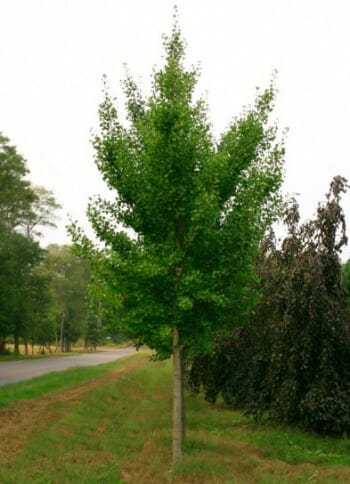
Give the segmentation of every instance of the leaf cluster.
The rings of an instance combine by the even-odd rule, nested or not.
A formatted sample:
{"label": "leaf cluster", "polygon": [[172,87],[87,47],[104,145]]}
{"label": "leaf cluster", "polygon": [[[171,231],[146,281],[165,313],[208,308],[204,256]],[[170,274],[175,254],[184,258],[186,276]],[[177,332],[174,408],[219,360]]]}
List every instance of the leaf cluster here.
{"label": "leaf cluster", "polygon": [[268,118],[274,104],[275,90],[273,84],[257,97],[254,105],[234,120],[217,142],[213,138],[207,116],[207,107],[203,100],[194,100],[194,91],[199,73],[197,69],[187,70],[184,65],[185,47],[176,23],[170,37],[165,39],[165,66],[153,74],[152,95],[146,100],[129,74],[124,83],[128,121],[121,121],[113,99],[106,87],[104,100],[100,107],[100,131],[93,140],[98,168],[115,198],[111,201],[98,199],[89,205],[88,214],[96,235],[103,244],[102,250],[92,246],[75,226],[71,227],[73,239],[91,259],[96,261],[95,267],[116,299],[118,307],[118,324],[132,330],[142,341],[163,354],[169,354],[171,327],[178,326],[184,347],[205,346],[214,327],[232,324],[233,313],[237,323],[248,315],[254,301],[254,254],[266,228],[277,215],[279,204],[278,190],[282,181],[283,143],[277,142],[277,126],[269,124]]}

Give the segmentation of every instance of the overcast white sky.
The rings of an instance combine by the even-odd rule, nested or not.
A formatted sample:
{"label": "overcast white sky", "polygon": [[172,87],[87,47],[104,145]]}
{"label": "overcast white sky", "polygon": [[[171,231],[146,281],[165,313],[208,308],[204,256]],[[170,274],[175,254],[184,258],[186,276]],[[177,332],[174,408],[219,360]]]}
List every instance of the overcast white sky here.
{"label": "overcast white sky", "polygon": [[[111,88],[123,105],[119,81],[124,77],[124,62],[147,93],[152,67],[161,64],[162,47],[161,34],[171,32],[173,4],[178,5],[183,34],[188,44],[188,59],[190,63],[201,63],[202,71],[199,90],[207,98],[215,134],[222,132],[233,117],[254,100],[256,86],[267,87],[274,69],[279,70],[277,85],[279,92],[275,114],[281,127],[288,127],[285,192],[298,193],[303,217],[311,217],[327,190],[332,176],[340,174],[350,179],[349,149],[350,125],[350,2],[346,0],[170,0],[0,0],[1,23],[0,32],[0,129],[27,159],[31,181],[52,190],[63,207],[59,229],[47,233],[44,242],[68,243],[64,228],[69,214],[86,226],[85,212],[89,196],[103,192],[104,186],[94,165],[89,132],[97,126],[97,111],[101,96],[103,73],[107,74]],[[346,194],[343,204],[350,226],[350,194]]]}

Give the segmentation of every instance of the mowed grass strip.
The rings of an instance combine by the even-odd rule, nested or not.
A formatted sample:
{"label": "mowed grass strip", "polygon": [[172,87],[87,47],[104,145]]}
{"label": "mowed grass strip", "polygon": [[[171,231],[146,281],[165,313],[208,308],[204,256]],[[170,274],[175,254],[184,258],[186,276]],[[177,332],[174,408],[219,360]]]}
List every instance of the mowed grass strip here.
{"label": "mowed grass strip", "polygon": [[97,379],[89,391],[70,398],[53,400],[40,419],[24,429],[18,440],[22,439],[21,445],[11,453],[4,451],[0,469],[0,482],[11,483],[124,483],[241,483],[285,483],[298,482],[341,483],[350,482],[349,439],[325,439],[295,430],[257,425],[247,418],[220,405],[213,407],[199,397],[187,396],[187,433],[183,461],[171,472],[172,387],[170,362],[148,362],[147,355],[140,355],[138,365],[131,361],[118,371],[106,373],[103,378]]}

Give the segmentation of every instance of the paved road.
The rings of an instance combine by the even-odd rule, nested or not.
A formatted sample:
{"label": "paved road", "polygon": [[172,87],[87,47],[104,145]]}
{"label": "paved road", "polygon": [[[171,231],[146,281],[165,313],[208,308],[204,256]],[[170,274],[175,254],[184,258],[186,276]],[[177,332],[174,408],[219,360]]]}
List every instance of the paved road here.
{"label": "paved road", "polygon": [[116,349],[95,353],[78,355],[74,356],[48,358],[7,362],[0,363],[0,386],[3,385],[29,379],[56,371],[61,371],[70,368],[80,366],[91,366],[109,362],[115,360],[132,353],[136,350],[132,347],[128,348]]}

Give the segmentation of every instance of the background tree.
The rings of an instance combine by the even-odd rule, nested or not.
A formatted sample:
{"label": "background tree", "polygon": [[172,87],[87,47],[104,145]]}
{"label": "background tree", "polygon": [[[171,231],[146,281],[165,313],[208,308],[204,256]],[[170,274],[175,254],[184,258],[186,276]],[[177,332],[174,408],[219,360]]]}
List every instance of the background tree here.
{"label": "background tree", "polygon": [[14,340],[15,348],[17,354],[19,350],[19,339],[27,333],[30,321],[30,310],[32,306],[31,289],[34,267],[39,263],[43,256],[43,252],[38,243],[31,240],[16,232],[10,232],[6,238],[1,241],[0,250],[0,262],[1,266],[0,277],[1,284],[0,297],[0,315],[2,339],[4,343],[7,336],[12,335]]}
{"label": "background tree", "polygon": [[194,361],[190,376],[191,385],[196,391],[203,385],[208,399],[214,401],[220,393],[227,403],[235,407],[242,408],[258,417],[267,412],[274,419],[280,422],[299,425],[323,433],[335,433],[350,432],[350,333],[348,295],[343,283],[339,253],[346,241],[344,214],[340,206],[340,198],[346,187],[346,181],[340,177],[335,177],[331,184],[326,203],[319,205],[316,219],[300,226],[297,202],[292,203],[285,216],[288,232],[280,248],[271,234],[263,242],[258,262],[258,270],[261,280],[262,297],[251,323],[241,330],[236,330],[230,339],[216,341],[215,354],[211,357],[203,356]]}
{"label": "background tree", "polygon": [[[38,227],[48,225],[54,226],[54,213],[59,207],[52,193],[41,187],[33,188],[28,179],[28,171],[25,160],[17,151],[15,147],[9,144],[9,140],[0,133],[0,351],[4,351],[5,347],[6,337],[12,335],[15,345],[15,351],[18,352],[20,337],[24,340],[27,349],[27,343],[29,335],[33,336],[36,332],[34,327],[38,324],[38,298],[43,302],[48,295],[48,286],[47,279],[41,275],[37,268],[43,261],[45,253],[35,238],[39,236]],[[41,305],[42,310],[46,305]]]}
{"label": "background tree", "polygon": [[32,216],[32,205],[36,198],[35,194],[31,188],[30,183],[27,178],[28,172],[25,161],[22,156],[18,153],[15,147],[9,144],[9,139],[4,136],[0,133],[0,214],[1,234],[13,230],[21,225]]}
{"label": "background tree", "polygon": [[[128,122],[123,127],[108,91],[100,108],[100,133],[94,140],[97,165],[109,187],[115,191],[115,200],[111,202],[99,199],[89,207],[89,216],[96,234],[105,245],[101,260],[108,285],[115,290],[120,306],[119,322],[122,328],[130,330],[144,343],[156,350],[158,357],[173,355],[174,381],[173,436],[173,463],[180,459],[184,425],[183,400],[183,355],[208,347],[211,333],[246,319],[256,298],[251,284],[255,279],[253,265],[259,240],[275,215],[278,202],[277,192],[281,182],[282,147],[276,141],[277,126],[268,125],[268,116],[273,106],[275,92],[272,86],[256,98],[255,105],[233,121],[225,134],[216,142],[210,132],[205,103],[201,100],[195,102],[193,98],[198,72],[184,68],[184,45],[176,22],[171,37],[165,40],[165,67],[154,74],[151,98],[144,100],[132,78],[128,76],[124,84],[127,101]],[[100,259],[100,252],[72,226],[73,237],[95,261]]]}
{"label": "background tree", "polygon": [[44,227],[56,228],[57,211],[62,207],[56,200],[52,192],[41,186],[32,186],[31,188],[35,196],[34,200],[31,204],[31,213],[24,222],[25,228],[25,233],[28,238],[34,238],[42,236],[41,229]]}
{"label": "background tree", "polygon": [[31,352],[34,353],[34,344],[39,345],[41,353],[44,353],[46,348],[48,352],[51,352],[51,344],[55,343],[56,331],[56,322],[52,316],[52,295],[50,289],[52,276],[47,269],[47,252],[45,251],[42,261],[34,267],[28,289],[30,294],[31,307],[28,312],[28,329],[26,333],[23,337],[24,341],[26,354],[28,354],[28,343],[31,343]]}
{"label": "background tree", "polygon": [[28,307],[28,295],[25,290],[32,267],[40,258],[40,250],[37,243],[27,240],[19,231],[27,219],[33,217],[32,205],[36,197],[30,186],[29,182],[26,178],[28,171],[23,157],[17,151],[15,147],[9,144],[9,140],[0,133],[0,350],[4,351],[6,338],[11,333],[14,337],[17,352],[19,337],[24,324],[25,313]]}
{"label": "background tree", "polygon": [[87,286],[89,279],[89,268],[87,262],[76,257],[72,252],[70,247],[66,245],[62,246],[53,245],[48,246],[47,269],[51,278],[51,288],[52,306],[51,311],[56,323],[57,341],[62,352],[67,352],[71,351],[71,345],[84,335],[86,330],[88,309],[88,299]]}
{"label": "background tree", "polygon": [[[340,205],[340,198],[346,187],[346,180],[340,177],[335,177],[331,184],[326,203],[319,205],[316,219],[298,229],[292,224],[291,236],[284,242],[282,256],[289,268],[284,285],[284,298],[285,308],[276,344],[271,375],[271,411],[279,420],[290,423],[301,423],[320,432],[335,432],[350,431],[350,360],[349,315],[345,291],[342,282],[339,254],[347,240],[345,234],[345,217]],[[295,243],[296,235],[299,244]]]}

